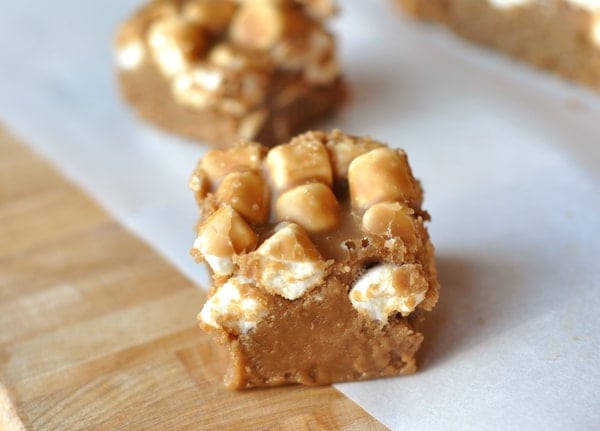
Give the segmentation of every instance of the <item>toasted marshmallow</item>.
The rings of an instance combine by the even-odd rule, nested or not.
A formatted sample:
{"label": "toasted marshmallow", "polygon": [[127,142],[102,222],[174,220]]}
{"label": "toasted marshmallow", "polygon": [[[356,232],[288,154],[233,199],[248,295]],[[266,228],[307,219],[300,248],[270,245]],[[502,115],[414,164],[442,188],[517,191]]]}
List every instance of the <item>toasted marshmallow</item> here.
{"label": "toasted marshmallow", "polygon": [[322,282],[326,274],[326,269],[329,265],[322,258],[304,230],[300,226],[293,223],[286,223],[261,245],[256,252],[260,257],[259,262],[260,267],[257,276],[260,286],[272,294],[276,294],[290,300],[299,298]]}
{"label": "toasted marshmallow", "polygon": [[257,235],[237,211],[227,205],[220,208],[205,220],[199,228],[197,237],[191,252],[197,259],[206,261],[214,273],[218,275],[228,275],[232,273],[233,267],[232,257],[236,254],[253,250],[257,242]]}
{"label": "toasted marshmallow", "polygon": [[353,307],[360,313],[368,316],[373,319],[386,323],[390,315],[398,312],[405,316],[411,313],[424,298],[428,289],[428,285],[420,264],[406,264],[402,265],[390,264],[381,264],[367,270],[355,283],[349,294]]}
{"label": "toasted marshmallow", "polygon": [[244,334],[256,327],[258,323],[266,314],[266,305],[264,299],[258,290],[253,280],[240,277],[232,277],[223,285],[209,298],[203,307],[198,317],[200,321],[209,326],[219,329],[226,329],[237,334]]}

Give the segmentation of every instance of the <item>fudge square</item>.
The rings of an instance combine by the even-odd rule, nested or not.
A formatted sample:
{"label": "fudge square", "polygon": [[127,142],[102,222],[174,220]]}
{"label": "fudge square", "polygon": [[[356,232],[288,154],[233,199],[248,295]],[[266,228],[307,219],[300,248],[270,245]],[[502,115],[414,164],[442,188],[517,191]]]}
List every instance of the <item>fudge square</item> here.
{"label": "fudge square", "polygon": [[122,95],[141,117],[171,132],[218,146],[228,146],[239,139],[257,140],[267,145],[284,142],[294,134],[308,130],[311,124],[327,117],[335,111],[345,98],[345,87],[341,78],[334,37],[323,25],[336,10],[329,0],[153,0],[121,25],[116,38],[116,65]]}
{"label": "fudge square", "polygon": [[446,26],[465,38],[503,51],[543,69],[549,70],[569,79],[588,85],[596,90],[600,90],[600,1],[596,0],[396,0],[408,14],[420,19],[437,22]]}
{"label": "fudge square", "polygon": [[191,253],[197,260],[206,262],[212,273],[212,284],[207,300],[198,317],[202,328],[228,347],[229,363],[224,382],[228,388],[236,389],[297,383],[315,385],[411,373],[416,370],[415,355],[423,339],[418,324],[437,302],[439,288],[434,260],[434,252],[425,224],[430,215],[422,209],[423,192],[419,182],[414,178],[405,151],[390,148],[367,137],[353,137],[336,130],[330,133],[315,131],[297,136],[288,143],[269,149],[255,142],[240,142],[232,148],[211,150],[200,160],[190,180],[199,208],[197,235]]}

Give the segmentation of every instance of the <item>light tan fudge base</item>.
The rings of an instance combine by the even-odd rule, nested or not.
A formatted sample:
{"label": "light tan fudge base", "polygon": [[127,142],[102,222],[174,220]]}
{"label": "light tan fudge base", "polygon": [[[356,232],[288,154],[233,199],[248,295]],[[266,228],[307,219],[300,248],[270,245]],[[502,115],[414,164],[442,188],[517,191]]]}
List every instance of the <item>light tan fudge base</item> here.
{"label": "light tan fudge base", "polygon": [[273,298],[270,318],[262,324],[251,334],[245,334],[229,343],[230,360],[224,382],[229,389],[237,389],[297,383],[308,385],[321,385],[336,382],[369,379],[388,376],[408,374],[416,371],[415,355],[423,340],[422,334],[415,329],[419,319],[418,314],[407,318],[397,317],[383,328],[365,319],[358,319],[348,300],[348,287],[340,282],[331,282],[325,286],[317,289],[305,298],[291,302],[281,298]]}
{"label": "light tan fudge base", "polygon": [[[361,380],[414,373],[416,369],[415,355],[423,340],[423,336],[417,328],[425,313],[420,308],[406,317],[397,314],[391,317],[385,326],[373,320],[359,316],[349,301],[348,295],[350,287],[370,266],[382,262],[403,264],[406,259],[410,262],[429,262],[428,271],[431,284],[435,285],[436,274],[433,262],[433,250],[424,245],[415,253],[406,253],[402,246],[386,250],[383,239],[371,237],[369,242],[358,238],[353,241],[355,249],[344,260],[334,263],[330,274],[321,285],[301,298],[290,301],[275,295],[268,296],[269,316],[257,325],[254,331],[244,334],[229,342],[230,360],[225,381],[226,386],[235,389],[296,383],[308,385],[319,385],[345,381]],[[419,244],[427,244],[429,240],[427,233],[421,223],[419,230]],[[437,288],[431,288],[426,303],[434,304],[437,299]],[[251,258],[247,254],[239,260],[247,263],[247,267],[252,268]],[[242,275],[247,275],[253,271],[241,268]]]}
{"label": "light tan fudge base", "polygon": [[503,51],[515,57],[527,61],[540,68],[549,70],[569,79],[583,83],[600,91],[600,42],[594,42],[593,31],[595,21],[600,22],[600,14],[575,7],[563,0],[535,1],[524,5],[502,9],[494,6],[487,0],[397,0],[404,10],[416,18],[439,22],[466,38]]}

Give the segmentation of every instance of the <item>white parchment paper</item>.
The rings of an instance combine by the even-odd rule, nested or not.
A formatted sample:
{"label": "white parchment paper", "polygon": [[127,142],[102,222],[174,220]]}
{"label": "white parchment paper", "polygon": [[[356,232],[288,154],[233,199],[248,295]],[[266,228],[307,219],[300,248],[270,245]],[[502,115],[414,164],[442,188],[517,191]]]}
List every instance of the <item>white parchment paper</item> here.
{"label": "white parchment paper", "polygon": [[[342,16],[333,24],[340,37],[344,69],[354,92],[351,104],[334,120],[321,126],[369,135],[407,150],[414,170],[426,189],[425,206],[434,217],[429,229],[436,247],[442,287],[440,303],[426,324],[420,371],[413,376],[337,385],[339,389],[392,429],[596,429],[600,424],[600,277],[600,96],[487,51],[467,45],[435,27],[406,21],[389,1],[344,0]],[[200,286],[207,287],[207,272],[188,257],[196,209],[185,183],[195,163],[208,147],[169,136],[138,120],[119,99],[113,75],[111,44],[115,28],[140,1],[85,2],[70,0],[43,2],[2,0],[0,10],[0,121],[87,191],[126,226],[142,237]]]}

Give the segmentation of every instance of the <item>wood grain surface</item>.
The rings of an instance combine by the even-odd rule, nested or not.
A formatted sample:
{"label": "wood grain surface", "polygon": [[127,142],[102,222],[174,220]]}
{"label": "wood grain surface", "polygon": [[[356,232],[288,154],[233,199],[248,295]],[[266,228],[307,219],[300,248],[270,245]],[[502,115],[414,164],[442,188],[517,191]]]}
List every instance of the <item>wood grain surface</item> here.
{"label": "wood grain surface", "polygon": [[71,430],[86,429],[101,430],[246,429],[255,430],[386,429],[381,424],[332,387],[313,388],[296,386],[232,393],[222,387],[221,381],[227,354],[198,329],[195,317],[206,295],[142,242],[124,229],[84,194],[60,176],[52,167],[0,129],[0,429]]}

